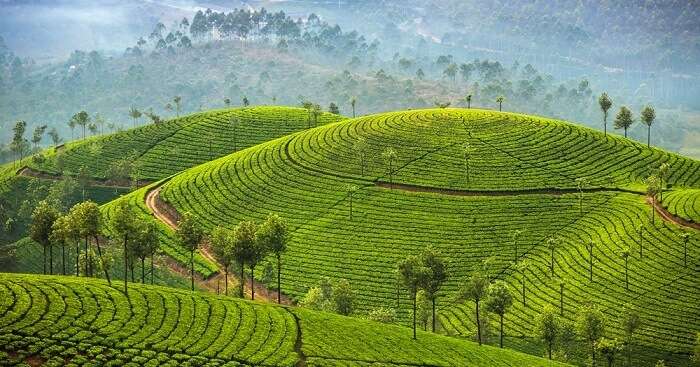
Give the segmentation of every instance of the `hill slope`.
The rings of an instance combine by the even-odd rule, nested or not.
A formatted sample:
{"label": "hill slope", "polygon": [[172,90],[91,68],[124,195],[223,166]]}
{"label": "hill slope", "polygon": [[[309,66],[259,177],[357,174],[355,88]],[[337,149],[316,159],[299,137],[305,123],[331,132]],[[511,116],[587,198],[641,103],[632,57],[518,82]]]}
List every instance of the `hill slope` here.
{"label": "hill slope", "polygon": [[382,365],[405,366],[415,365],[432,366],[538,366],[563,365],[527,355],[427,333],[420,333],[417,340],[412,340],[410,329],[306,310],[266,305],[242,300],[159,287],[132,285],[127,295],[99,280],[75,278],[0,274],[0,361],[16,360],[49,361],[56,364],[93,362],[104,363],[108,366],[129,364],[149,366],[162,365],[251,366],[355,366]]}
{"label": "hill slope", "polygon": [[[571,320],[579,304],[590,301],[600,304],[609,319],[609,336],[621,336],[616,318],[623,303],[630,302],[641,308],[645,324],[638,341],[648,352],[638,354],[646,362],[663,357],[684,359],[694,341],[700,307],[698,276],[699,240],[691,240],[686,264],[678,226],[658,220],[649,224],[650,207],[644,202],[642,180],[665,161],[671,165],[668,181],[674,187],[700,187],[700,162],[684,157],[560,121],[490,111],[445,109],[398,112],[364,117],[304,131],[233,154],[183,172],[163,185],[160,197],[180,212],[194,212],[209,230],[217,225],[232,226],[244,219],[262,220],[269,212],[278,212],[290,222],[294,232],[283,270],[283,291],[299,298],[323,276],[348,278],[357,292],[361,309],[399,306],[399,315],[407,320],[409,300],[405,292],[397,293],[394,269],[398,260],[431,244],[450,258],[450,277],[438,302],[444,331],[471,337],[475,328],[466,307],[452,304],[451,295],[473,270],[486,267],[486,271],[520,289],[522,279],[511,263],[526,260],[530,263],[525,277],[527,302],[518,304],[506,318],[506,334],[512,338],[532,335],[534,317],[545,304],[560,305],[560,279],[565,280],[564,317]],[[587,242],[594,241],[594,280],[589,282]],[[545,240],[553,235],[559,239],[553,267]],[[625,286],[625,264],[620,254],[630,248],[629,285]],[[580,202],[576,179],[586,178]],[[524,231],[517,245],[510,239],[515,230]],[[386,148],[394,149],[395,159],[386,159]],[[641,242],[637,229],[643,226]],[[470,151],[465,160],[465,143]]]}

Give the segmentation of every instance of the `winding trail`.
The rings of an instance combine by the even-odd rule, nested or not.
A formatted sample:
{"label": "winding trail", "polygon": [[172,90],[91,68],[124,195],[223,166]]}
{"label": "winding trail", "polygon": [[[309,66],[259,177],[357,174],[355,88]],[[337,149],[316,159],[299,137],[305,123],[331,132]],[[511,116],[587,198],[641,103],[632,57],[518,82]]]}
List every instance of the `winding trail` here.
{"label": "winding trail", "polygon": [[[147,207],[151,210],[155,218],[164,223],[173,230],[177,230],[177,224],[179,217],[176,209],[161,199],[159,195],[162,186],[167,180],[159,185],[150,189],[147,193],[145,203]],[[262,284],[258,282],[253,281],[255,291],[256,299],[272,303],[276,303],[277,299],[277,292],[269,289]],[[199,277],[199,281],[208,289],[216,290],[218,285],[222,285],[218,288],[223,292],[223,284],[225,284],[225,276],[222,271],[218,271],[214,276],[206,279]],[[205,258],[215,264],[220,270],[223,266],[214,258],[209,249],[209,244],[204,244],[199,250],[200,254]],[[229,293],[236,291],[236,287],[240,286],[240,279],[234,272],[230,272],[228,277],[229,279]],[[190,269],[186,269],[176,262],[172,261],[171,268],[180,274],[184,268],[187,277]],[[250,294],[250,287],[251,277],[246,277],[244,284],[244,292]],[[282,304],[291,305],[295,303],[287,296],[282,293],[281,298]]]}
{"label": "winding trail", "polygon": [[647,197],[646,200],[647,204],[653,206],[658,214],[665,220],[676,224],[680,226],[692,228],[700,231],[700,223],[694,223],[686,220],[680,217],[676,216],[671,213],[665,208],[656,200],[652,199],[651,197]]}

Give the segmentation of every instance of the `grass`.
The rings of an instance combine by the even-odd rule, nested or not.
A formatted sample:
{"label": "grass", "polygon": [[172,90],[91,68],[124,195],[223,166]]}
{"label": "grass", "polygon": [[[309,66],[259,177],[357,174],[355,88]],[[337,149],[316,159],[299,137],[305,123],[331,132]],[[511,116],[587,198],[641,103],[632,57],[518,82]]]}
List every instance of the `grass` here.
{"label": "grass", "polygon": [[[679,354],[678,361],[687,356],[700,325],[696,317],[700,306],[697,263],[700,252],[697,239],[691,240],[688,266],[684,266],[678,227],[663,222],[649,223],[650,208],[643,202],[644,179],[665,161],[671,165],[668,181],[675,187],[700,187],[700,162],[611,135],[606,138],[598,132],[569,123],[515,114],[476,110],[437,109],[380,114],[332,124],[283,137],[209,162],[174,176],[162,189],[161,197],[182,212],[191,211],[209,230],[218,224],[231,227],[243,219],[261,220],[270,212],[278,212],[290,222],[294,237],[285,258],[282,287],[287,294],[299,298],[323,276],[348,278],[357,292],[360,313],[380,306],[397,308],[401,320],[408,321],[409,299],[405,290],[397,295],[394,269],[398,260],[433,244],[449,258],[451,277],[440,294],[439,305],[443,329],[447,333],[471,337],[474,329],[468,306],[453,304],[452,294],[471,272],[482,267],[483,260],[490,259],[487,271],[519,290],[520,276],[514,271],[515,249],[510,236],[516,230],[523,230],[517,259],[531,262],[526,283],[530,300],[525,306],[518,303],[506,317],[507,335],[532,335],[534,317],[545,304],[559,305],[558,276],[565,280],[565,318],[572,319],[576,306],[591,300],[599,304],[609,319],[608,336],[619,338],[618,311],[626,301],[642,308],[645,325],[636,342],[641,346],[663,345],[650,354],[639,356],[645,363],[660,357]],[[507,194],[540,190],[535,194],[512,196],[448,196],[438,190],[497,191]],[[549,251],[543,241],[552,235],[562,239],[555,261],[556,276],[549,275]],[[594,282],[589,282],[585,242],[596,241]],[[377,186],[377,182],[392,182],[427,187],[436,192],[414,192]],[[619,253],[629,247],[634,252],[629,261],[629,291],[625,286],[623,261]],[[367,141],[365,167],[353,146],[361,136]],[[389,146],[397,152],[391,173],[381,153]],[[580,205],[576,179],[587,179],[586,191]],[[466,142],[472,150],[467,177],[463,148]],[[644,226],[642,258],[638,256],[638,226]],[[348,184],[359,187],[352,198],[353,216],[351,220]],[[564,192],[543,193],[542,189]]]}
{"label": "grass", "polygon": [[262,304],[238,299],[155,286],[132,285],[127,295],[118,287],[111,287],[101,280],[67,277],[0,274],[0,362],[9,363],[38,359],[51,364],[98,364],[108,366],[135,365],[150,366],[293,366],[297,365],[318,366],[420,365],[429,366],[539,366],[562,365],[521,353],[486,346],[481,347],[471,342],[421,332],[416,340],[411,340],[410,329],[306,310]]}

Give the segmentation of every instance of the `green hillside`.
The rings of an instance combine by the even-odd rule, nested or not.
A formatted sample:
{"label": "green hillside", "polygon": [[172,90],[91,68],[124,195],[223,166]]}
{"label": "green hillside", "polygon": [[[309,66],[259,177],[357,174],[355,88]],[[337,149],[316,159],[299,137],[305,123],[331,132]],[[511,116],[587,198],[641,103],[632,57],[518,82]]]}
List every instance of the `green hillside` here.
{"label": "green hillside", "polygon": [[127,295],[119,288],[109,287],[105,281],[80,278],[0,274],[0,364],[28,361],[56,365],[71,363],[76,365],[135,366],[360,366],[381,365],[404,366],[544,366],[563,365],[528,355],[428,333],[420,333],[417,340],[412,340],[409,329],[307,310],[268,305],[230,298],[154,286],[132,285]]}
{"label": "green hillside", "polygon": [[700,224],[700,189],[684,188],[676,189],[664,196],[662,204],[667,210],[676,215],[689,221]]}
{"label": "green hillside", "polygon": [[[700,329],[700,299],[698,238],[692,239],[688,248],[689,264],[685,264],[678,226],[659,220],[649,223],[650,207],[644,202],[644,179],[664,162],[671,164],[667,181],[673,187],[700,187],[700,162],[686,158],[564,122],[521,115],[477,110],[438,109],[401,112],[368,116],[300,132],[215,160],[176,175],[162,187],[161,197],[181,212],[194,212],[208,230],[219,224],[231,227],[243,219],[261,220],[270,212],[280,213],[293,227],[293,240],[285,257],[282,287],[287,294],[299,298],[323,276],[348,278],[357,292],[360,311],[399,305],[399,317],[408,320],[409,299],[406,291],[397,294],[394,271],[397,261],[432,244],[449,257],[451,275],[438,302],[443,331],[470,337],[474,334],[471,306],[453,304],[452,295],[469,274],[489,259],[485,270],[520,290],[521,278],[513,265],[514,260],[530,262],[525,278],[527,303],[518,302],[506,319],[506,332],[516,347],[533,334],[534,317],[545,304],[560,305],[560,277],[565,283],[563,317],[572,319],[578,306],[590,300],[600,305],[608,318],[609,337],[621,337],[617,313],[627,301],[639,307],[645,323],[637,342],[646,347],[636,355],[644,364],[663,357],[682,364],[695,341],[695,332]],[[550,251],[544,241],[551,236],[558,238],[553,275],[550,269]],[[593,282],[589,281],[587,242],[595,241]],[[621,253],[629,248],[629,287],[625,286],[625,268]],[[515,230],[524,231],[516,248],[511,238]],[[358,186],[352,197],[353,216],[351,220],[349,185]],[[391,148],[397,153],[390,163],[382,153]],[[579,203],[578,178],[586,178]],[[465,160],[465,143],[470,151]],[[358,148],[363,137],[366,147]],[[643,225],[641,242],[638,228]]]}

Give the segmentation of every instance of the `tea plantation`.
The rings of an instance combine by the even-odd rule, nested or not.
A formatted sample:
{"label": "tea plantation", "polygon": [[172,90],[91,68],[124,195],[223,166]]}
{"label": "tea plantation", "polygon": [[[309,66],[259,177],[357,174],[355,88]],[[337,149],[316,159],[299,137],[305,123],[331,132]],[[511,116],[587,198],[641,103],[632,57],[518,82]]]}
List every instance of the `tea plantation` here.
{"label": "tea plantation", "polygon": [[[696,235],[683,247],[681,236],[685,230],[656,216],[651,224],[651,207],[644,202],[645,179],[666,162],[670,167],[665,181],[674,188],[700,188],[700,162],[565,122],[515,114],[478,110],[434,109],[379,114],[336,123],[286,136],[184,171],[164,184],[160,196],[180,212],[193,212],[208,230],[220,225],[232,227],[243,219],[261,220],[272,211],[287,219],[293,230],[293,240],[284,258],[282,289],[297,300],[323,276],[348,279],[356,291],[361,312],[380,307],[398,307],[399,317],[408,322],[410,302],[407,292],[397,288],[395,269],[398,261],[432,244],[449,259],[449,278],[438,299],[443,332],[470,337],[474,336],[473,304],[455,304],[453,294],[474,270],[482,269],[519,290],[525,282],[526,302],[517,302],[505,319],[505,334],[516,339],[511,344],[533,351],[522,341],[533,335],[535,317],[546,303],[561,308],[562,318],[571,320],[579,306],[590,301],[600,306],[608,319],[608,337],[622,337],[618,316],[623,304],[630,303],[642,310],[644,326],[636,337],[645,350],[634,355],[644,365],[663,358],[685,364],[700,327],[699,240]],[[587,243],[594,242],[592,281]],[[555,237],[554,264],[546,239]],[[522,276],[513,263],[530,263]],[[665,192],[665,201],[674,197],[675,189]],[[515,230],[523,233],[516,242],[511,239]]]}
{"label": "tea plantation", "polygon": [[565,366],[558,363],[508,350],[502,350],[452,338],[423,333],[414,341],[404,327],[390,326],[329,314],[262,304],[236,299],[155,286],[132,285],[127,294],[100,280],[63,277],[0,274],[0,362],[4,365],[26,361],[46,365],[163,366],[365,366],[374,365],[411,366]]}

